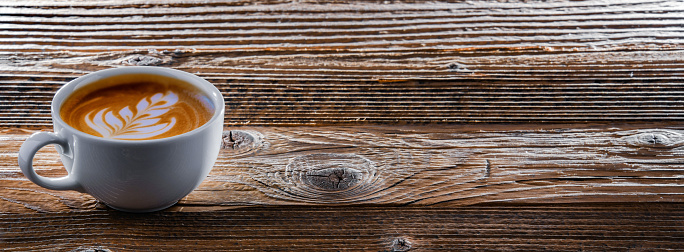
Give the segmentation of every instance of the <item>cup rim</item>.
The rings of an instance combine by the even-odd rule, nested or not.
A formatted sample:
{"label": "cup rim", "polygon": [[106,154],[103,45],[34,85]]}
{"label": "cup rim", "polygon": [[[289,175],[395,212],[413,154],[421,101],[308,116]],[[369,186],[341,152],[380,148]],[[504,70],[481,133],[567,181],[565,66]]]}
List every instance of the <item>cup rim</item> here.
{"label": "cup rim", "polygon": [[[64,128],[68,129],[71,133],[83,138],[90,139],[96,141],[123,144],[132,144],[136,145],[161,143],[191,136],[210,127],[218,120],[223,121],[223,116],[225,112],[225,101],[220,91],[212,84],[205,79],[191,73],[171,68],[151,66],[121,66],[97,71],[86,74],[64,84],[54,95],[51,104],[51,110],[53,123],[57,123]],[[100,79],[123,74],[144,74],[162,75],[168,77],[177,78],[183,80],[207,93],[216,108],[211,118],[205,123],[199,127],[187,132],[169,137],[157,139],[139,140],[127,140],[104,138],[88,134],[73,127],[64,121],[58,111],[65,99],[78,88],[78,84],[86,85]]]}

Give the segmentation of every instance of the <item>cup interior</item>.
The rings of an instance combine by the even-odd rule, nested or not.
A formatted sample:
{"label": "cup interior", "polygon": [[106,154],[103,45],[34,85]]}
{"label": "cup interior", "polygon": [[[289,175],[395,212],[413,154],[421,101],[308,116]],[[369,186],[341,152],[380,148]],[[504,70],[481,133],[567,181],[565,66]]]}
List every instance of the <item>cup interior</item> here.
{"label": "cup interior", "polygon": [[99,80],[120,75],[135,74],[142,74],[159,75],[174,78],[185,82],[202,91],[211,102],[214,108],[213,114],[209,120],[199,127],[185,133],[165,138],[146,140],[137,140],[133,142],[140,142],[170,139],[193,133],[202,129],[213,123],[217,120],[223,121],[224,107],[224,100],[220,92],[215,86],[204,79],[193,74],[182,71],[169,68],[140,66],[122,67],[103,70],[84,75],[67,83],[57,91],[52,101],[51,108],[52,118],[56,124],[68,129],[76,134],[91,138],[96,138],[108,141],[121,141],[132,142],[128,140],[108,139],[88,134],[78,130],[67,123],[61,117],[60,112],[65,100],[75,91],[93,84]]}

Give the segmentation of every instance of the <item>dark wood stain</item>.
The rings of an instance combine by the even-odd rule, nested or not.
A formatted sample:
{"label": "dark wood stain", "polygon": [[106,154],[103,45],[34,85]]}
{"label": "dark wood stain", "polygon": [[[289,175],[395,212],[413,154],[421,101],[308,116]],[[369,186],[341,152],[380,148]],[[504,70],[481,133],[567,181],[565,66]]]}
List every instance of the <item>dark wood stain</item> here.
{"label": "dark wood stain", "polygon": [[[684,7],[676,1],[657,0],[559,1],[282,1],[278,0],[198,1],[171,0],[154,2],[128,1],[89,2],[21,1],[3,3],[0,13],[0,180],[0,251],[143,251],[147,250],[366,251],[494,251],[675,251],[684,248],[682,171],[684,103]],[[127,65],[171,67],[199,75],[216,85],[226,98],[224,144],[215,167],[203,184],[171,209],[151,214],[130,214],[113,211],[86,194],[42,189],[26,180],[17,167],[17,152],[22,142],[34,131],[51,130],[50,103],[55,92],[66,82],[93,71]],[[35,167],[41,175],[57,177],[66,173],[55,151],[45,147],[35,156]]]}
{"label": "dark wood stain", "polygon": [[435,4],[419,1],[390,4],[371,2],[329,5],[322,2],[293,4],[260,0],[260,5],[200,4],[196,6],[175,3],[146,6],[109,5],[105,10],[86,3],[71,5],[36,3],[12,9],[0,38],[6,41],[2,61],[7,70],[0,77],[1,98],[0,127],[44,128],[50,126],[49,107],[50,97],[60,85],[71,79],[96,70],[124,65],[150,65],[177,68],[205,77],[221,89],[226,98],[226,125],[266,126],[392,124],[501,123],[549,122],[560,123],[622,121],[682,120],[684,86],[681,80],[683,49],[678,28],[682,22],[682,9],[668,1],[527,3],[461,2]]}
{"label": "dark wood stain", "polygon": [[[360,205],[452,207],[504,202],[522,204],[589,202],[684,202],[684,196],[681,192],[681,143],[682,127],[675,123],[659,124],[610,124],[576,125],[533,124],[521,125],[481,124],[464,126],[454,125],[433,126],[271,127],[226,128],[227,136],[241,134],[261,144],[244,144],[244,148],[223,148],[214,168],[202,185],[178,204],[177,210],[227,208],[257,205],[305,205],[310,206],[333,205],[341,206]],[[0,194],[8,212],[55,212],[91,210],[97,208],[95,200],[85,194],[44,190],[26,180],[17,167],[16,150],[33,131],[3,130],[0,134],[3,144],[0,148],[6,155],[0,156],[0,180],[3,186]],[[44,176],[58,176],[65,173],[56,151],[46,147],[35,157],[36,169]]]}
{"label": "dark wood stain", "polygon": [[682,247],[681,231],[683,213],[681,204],[658,203],[625,205],[617,204],[563,205],[487,206],[452,209],[380,208],[367,207],[347,208],[308,208],[294,207],[272,208],[256,208],[197,213],[167,212],[148,214],[127,214],[109,210],[46,215],[15,215],[1,218],[3,235],[0,239],[5,249],[12,251],[60,248],[64,250],[91,251],[190,250],[217,250],[240,251],[246,250],[273,251],[309,250],[324,251],[352,250],[357,251],[419,251],[440,250],[477,251],[490,250],[561,251],[565,250],[658,251],[678,250]]}

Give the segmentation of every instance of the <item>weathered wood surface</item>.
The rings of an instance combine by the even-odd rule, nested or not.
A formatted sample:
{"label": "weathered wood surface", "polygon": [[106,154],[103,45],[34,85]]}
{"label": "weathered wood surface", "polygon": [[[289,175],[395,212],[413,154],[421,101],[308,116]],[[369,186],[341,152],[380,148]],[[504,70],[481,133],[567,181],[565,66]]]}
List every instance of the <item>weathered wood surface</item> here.
{"label": "weathered wood surface", "polygon": [[64,251],[138,251],[142,250],[163,251],[348,251],[547,251],[677,251],[682,250],[684,213],[680,205],[662,204],[600,205],[547,205],[543,206],[495,206],[465,207],[454,209],[390,208],[359,207],[355,208],[305,208],[297,207],[240,209],[208,213],[163,212],[143,215],[129,214],[108,210],[43,215],[39,214],[0,215],[0,227],[4,233],[0,237],[1,244],[9,251],[38,251],[58,249]]}
{"label": "weathered wood surface", "polygon": [[[436,250],[670,251],[684,249],[684,159],[684,40],[684,2],[663,0],[547,1],[268,1],[6,1],[0,2],[0,250],[220,250],[407,251]],[[86,194],[46,190],[27,181],[16,165],[18,145],[35,130],[51,130],[49,103],[55,91],[66,82],[89,72],[124,65],[146,65],[170,67],[195,73],[215,84],[227,99],[225,148],[207,181],[177,205],[161,213],[134,215],[111,211]],[[55,151],[45,148],[34,159],[41,175],[58,176],[65,173]]]}
{"label": "weathered wood surface", "polygon": [[[202,185],[169,211],[211,211],[246,206],[325,205],[348,206],[352,205],[450,207],[495,203],[530,204],[553,203],[608,203],[655,202],[684,203],[684,183],[682,172],[684,168],[684,128],[676,125],[660,128],[649,128],[655,125],[524,125],[510,126],[492,125],[460,126],[446,125],[437,128],[429,126],[392,126],[248,128],[227,130],[224,148],[214,168]],[[0,135],[2,140],[0,162],[0,202],[5,213],[62,212],[94,210],[100,207],[92,197],[80,193],[51,191],[32,184],[21,173],[16,164],[17,150],[29,132],[5,129]],[[45,176],[58,176],[66,174],[56,151],[45,148],[36,158],[36,169]]]}
{"label": "weathered wood surface", "polygon": [[[27,181],[16,167],[16,150],[31,131],[12,129],[0,131],[0,233],[0,244],[7,250],[99,250],[126,251],[170,249],[179,251],[216,249],[223,250],[411,251],[442,250],[454,251],[517,250],[533,251],[544,250],[673,251],[684,247],[684,183],[682,179],[682,151],[684,131],[680,125],[661,125],[486,125],[313,127],[273,127],[227,128],[219,161],[203,184],[177,205],[163,212],[143,215],[125,214],[107,208],[86,194],[46,190]],[[39,173],[48,176],[59,176],[65,173],[54,150],[44,149],[36,158]]]}
{"label": "weathered wood surface", "polygon": [[49,127],[49,97],[64,82],[92,71],[123,65],[151,65],[171,67],[199,74],[218,86],[227,97],[226,123],[231,125],[316,125],[374,123],[535,122],[578,122],[612,120],[683,120],[684,5],[679,1],[620,0],[616,1],[533,1],[502,3],[495,1],[469,1],[450,3],[415,1],[380,2],[301,1],[238,1],[234,2],[170,1],[155,3],[136,1],[57,2],[49,1],[8,1],[1,4],[0,13],[0,127]]}

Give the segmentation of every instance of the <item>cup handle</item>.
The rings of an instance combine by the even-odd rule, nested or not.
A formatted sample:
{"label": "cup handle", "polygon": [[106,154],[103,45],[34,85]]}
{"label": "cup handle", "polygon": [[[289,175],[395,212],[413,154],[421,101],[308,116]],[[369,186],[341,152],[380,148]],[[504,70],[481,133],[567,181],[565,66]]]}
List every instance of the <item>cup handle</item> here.
{"label": "cup handle", "polygon": [[33,168],[32,163],[34,157],[38,150],[47,145],[52,144],[56,144],[60,146],[65,150],[70,149],[66,139],[54,133],[48,132],[39,132],[30,136],[20,147],[18,158],[20,168],[23,174],[32,182],[47,189],[56,190],[71,190],[82,191],[82,187],[75,179],[71,173],[66,176],[56,178],[44,177],[37,174]]}

